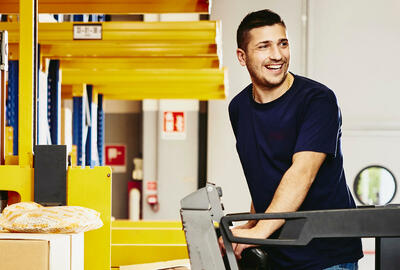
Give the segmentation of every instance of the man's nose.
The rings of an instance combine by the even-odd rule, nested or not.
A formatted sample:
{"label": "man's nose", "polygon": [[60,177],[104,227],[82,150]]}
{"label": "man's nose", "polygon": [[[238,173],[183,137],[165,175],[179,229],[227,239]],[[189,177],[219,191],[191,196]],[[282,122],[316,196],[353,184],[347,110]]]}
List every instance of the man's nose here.
{"label": "man's nose", "polygon": [[277,47],[279,46],[272,46],[271,49],[270,59],[273,60],[278,60],[278,61],[282,59],[282,55],[280,50],[281,49]]}

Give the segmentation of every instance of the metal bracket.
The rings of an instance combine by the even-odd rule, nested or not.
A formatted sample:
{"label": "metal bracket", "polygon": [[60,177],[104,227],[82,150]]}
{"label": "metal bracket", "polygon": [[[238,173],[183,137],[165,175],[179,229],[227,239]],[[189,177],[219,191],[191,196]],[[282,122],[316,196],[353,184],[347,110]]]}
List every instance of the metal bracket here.
{"label": "metal bracket", "polygon": [[67,152],[66,145],[36,145],[34,148],[34,201],[44,205],[66,205],[67,201],[67,187],[66,183],[67,165]]}

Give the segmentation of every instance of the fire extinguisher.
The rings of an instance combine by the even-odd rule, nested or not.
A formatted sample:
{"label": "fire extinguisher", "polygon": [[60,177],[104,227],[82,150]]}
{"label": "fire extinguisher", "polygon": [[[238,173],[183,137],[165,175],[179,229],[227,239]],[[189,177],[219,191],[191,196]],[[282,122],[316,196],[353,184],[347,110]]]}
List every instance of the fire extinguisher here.
{"label": "fire extinguisher", "polygon": [[148,181],[147,184],[147,192],[146,190],[147,195],[146,199],[148,204],[154,212],[157,212],[159,209],[159,204],[157,192],[157,182],[155,181]]}
{"label": "fire extinguisher", "polygon": [[133,161],[134,165],[134,169],[132,172],[132,181],[128,182],[129,198],[129,219],[132,220],[138,220],[142,218],[141,206],[142,196],[142,186],[143,174],[142,165],[143,161],[142,158],[134,158]]}

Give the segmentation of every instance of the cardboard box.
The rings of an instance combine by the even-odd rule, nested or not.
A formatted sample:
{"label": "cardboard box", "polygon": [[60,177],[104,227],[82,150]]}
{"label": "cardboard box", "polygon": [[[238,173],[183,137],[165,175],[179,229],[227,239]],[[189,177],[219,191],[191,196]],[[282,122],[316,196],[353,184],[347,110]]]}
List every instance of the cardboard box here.
{"label": "cardboard box", "polygon": [[[77,234],[47,234],[25,233],[0,233],[0,269],[15,270],[19,269],[28,270],[84,270],[84,240],[83,233]],[[24,267],[18,268],[20,264]],[[39,262],[48,262],[42,263]]]}
{"label": "cardboard box", "polygon": [[49,241],[45,240],[22,240],[2,239],[0,242],[0,269],[27,270],[49,270]]}

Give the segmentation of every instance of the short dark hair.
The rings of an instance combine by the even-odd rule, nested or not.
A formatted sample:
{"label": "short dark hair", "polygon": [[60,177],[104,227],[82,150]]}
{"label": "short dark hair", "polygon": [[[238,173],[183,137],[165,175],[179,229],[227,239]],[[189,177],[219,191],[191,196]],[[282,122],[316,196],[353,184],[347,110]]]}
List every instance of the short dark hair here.
{"label": "short dark hair", "polygon": [[286,26],[284,22],[278,14],[268,9],[264,9],[250,13],[242,20],[237,30],[237,44],[238,48],[244,49],[245,51],[248,43],[248,32],[253,29],[264,26],[271,26],[275,24],[280,24],[286,28]]}

